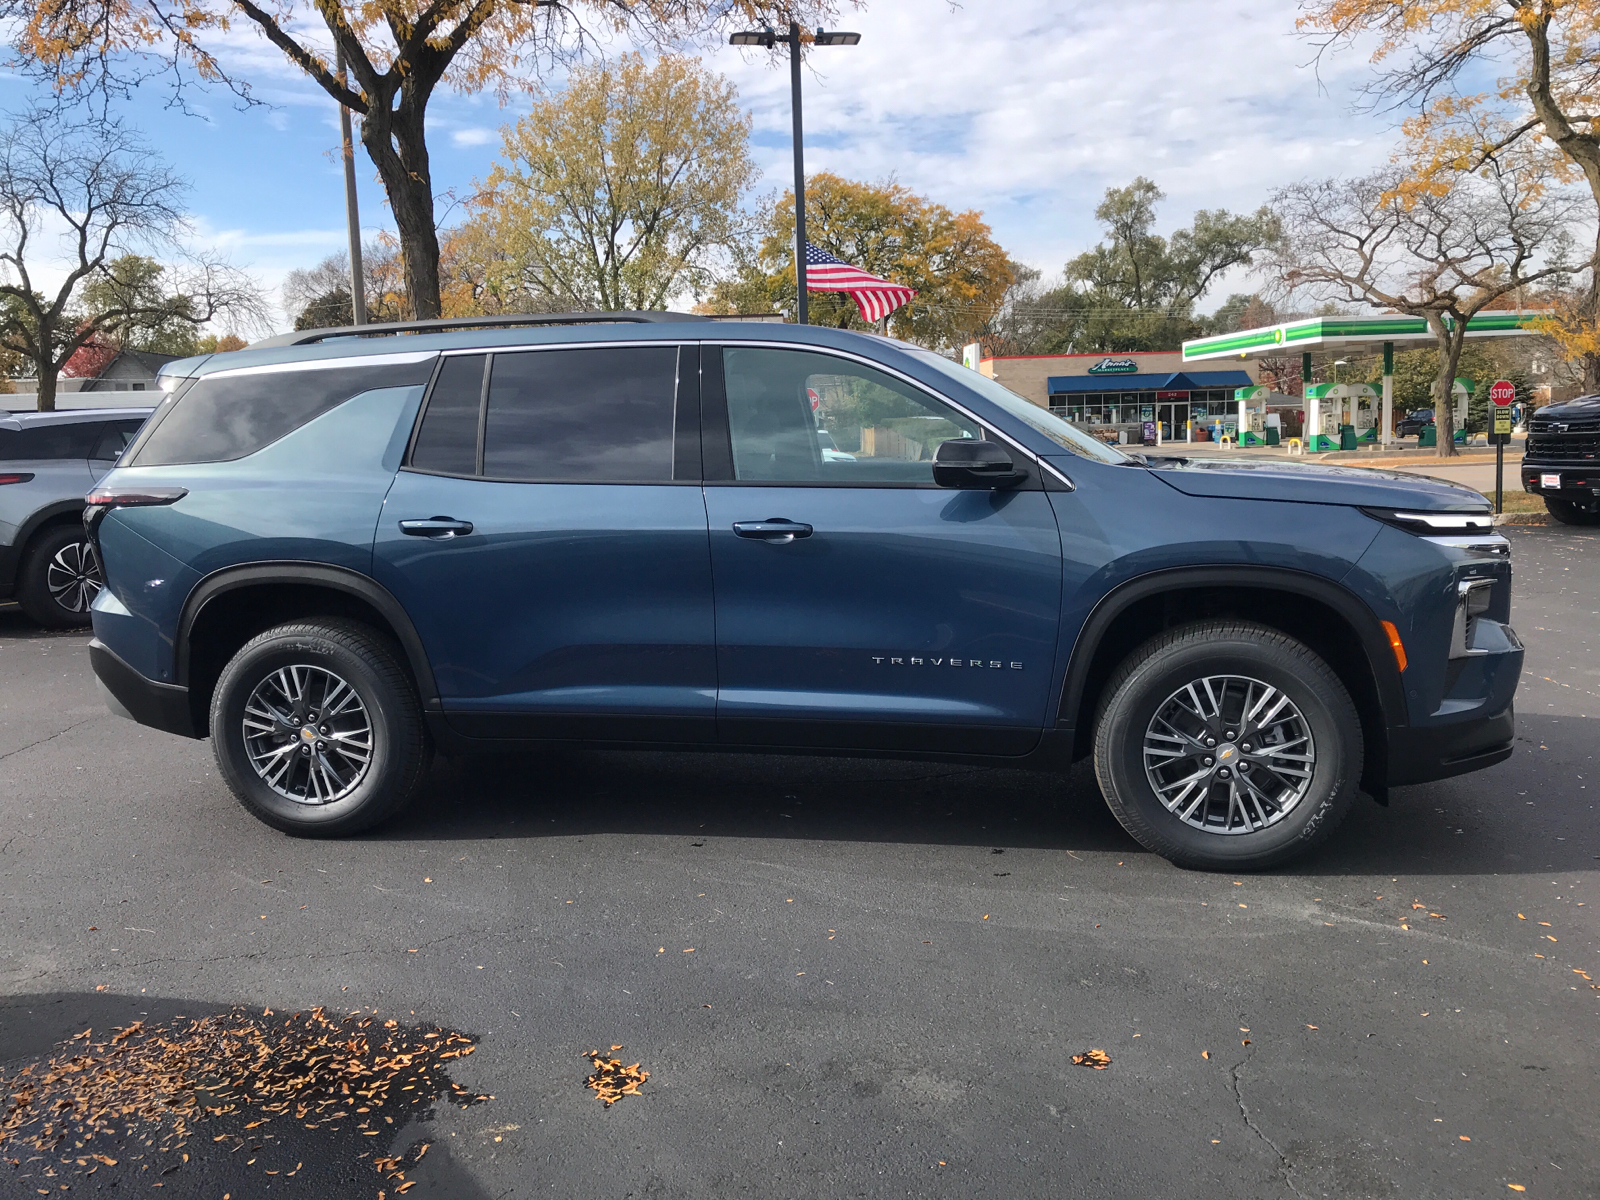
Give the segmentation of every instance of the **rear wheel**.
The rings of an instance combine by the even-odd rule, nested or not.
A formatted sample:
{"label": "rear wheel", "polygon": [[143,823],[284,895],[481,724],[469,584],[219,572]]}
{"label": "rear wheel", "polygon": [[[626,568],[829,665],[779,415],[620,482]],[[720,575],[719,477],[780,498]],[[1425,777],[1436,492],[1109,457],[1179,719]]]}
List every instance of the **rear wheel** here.
{"label": "rear wheel", "polygon": [[403,809],[420,791],[430,756],[427,736],[416,691],[393,646],[369,627],[353,622],[321,620],[283,625],[262,633],[242,647],[222,672],[213,695],[210,724],[215,756],[224,779],[242,804],[261,820],[287,833],[335,837],[369,828]]}
{"label": "rear wheel", "polygon": [[1591,525],[1600,524],[1600,498],[1591,498],[1586,500],[1564,499],[1545,497],[1548,512],[1560,523],[1572,525]]}
{"label": "rear wheel", "polygon": [[96,552],[81,526],[65,525],[49,529],[35,539],[26,554],[18,579],[17,600],[24,612],[37,623],[49,628],[87,627],[91,619],[90,606],[104,583]]}
{"label": "rear wheel", "polygon": [[1327,665],[1305,645],[1270,627],[1235,621],[1216,621],[1181,627],[1148,642],[1123,663],[1109,683],[1096,728],[1095,767],[1100,786],[1116,818],[1141,844],[1182,867],[1237,870],[1268,867],[1302,853],[1327,837],[1350,811],[1364,754],[1359,718],[1345,688]]}

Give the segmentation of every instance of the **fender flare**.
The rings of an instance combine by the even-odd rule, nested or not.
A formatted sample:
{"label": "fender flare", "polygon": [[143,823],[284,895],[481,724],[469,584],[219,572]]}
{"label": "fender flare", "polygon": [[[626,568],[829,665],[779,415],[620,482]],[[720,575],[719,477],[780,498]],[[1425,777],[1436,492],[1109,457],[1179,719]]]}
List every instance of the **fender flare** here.
{"label": "fender flare", "polygon": [[190,592],[181,611],[175,642],[175,675],[178,685],[188,687],[190,633],[205,605],[221,595],[244,588],[275,584],[310,585],[341,592],[367,602],[387,621],[398,638],[415,679],[424,709],[438,707],[438,690],[423,644],[404,608],[393,594],[372,578],[351,569],[322,563],[280,560],[222,568],[202,578]]}
{"label": "fender flare", "polygon": [[[35,511],[18,527],[18,531],[10,546],[0,546],[0,595],[10,595],[14,591],[29,544],[45,527],[57,524],[80,524],[84,503],[81,498],[53,502]],[[71,522],[63,518],[75,518]]]}
{"label": "fender flare", "polygon": [[1339,614],[1354,630],[1362,646],[1377,689],[1383,727],[1391,729],[1407,726],[1404,687],[1387,637],[1372,609],[1351,590],[1322,576],[1286,568],[1242,565],[1232,566],[1167,568],[1142,574],[1120,584],[1100,598],[1084,622],[1074,642],[1063,683],[1058,716],[1059,728],[1075,727],[1089,670],[1103,637],[1115,619],[1133,603],[1164,592],[1194,588],[1229,587],[1289,592],[1322,602]]}

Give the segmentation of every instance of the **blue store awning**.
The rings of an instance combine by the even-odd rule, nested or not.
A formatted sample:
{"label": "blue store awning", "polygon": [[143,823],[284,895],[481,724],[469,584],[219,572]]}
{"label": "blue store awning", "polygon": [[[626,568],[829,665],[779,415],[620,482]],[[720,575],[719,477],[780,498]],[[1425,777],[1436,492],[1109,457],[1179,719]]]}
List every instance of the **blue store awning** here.
{"label": "blue store awning", "polygon": [[1228,389],[1251,386],[1253,382],[1246,371],[1237,369],[1228,371],[1156,373],[1048,377],[1048,391],[1051,395],[1098,392],[1159,391],[1182,391]]}

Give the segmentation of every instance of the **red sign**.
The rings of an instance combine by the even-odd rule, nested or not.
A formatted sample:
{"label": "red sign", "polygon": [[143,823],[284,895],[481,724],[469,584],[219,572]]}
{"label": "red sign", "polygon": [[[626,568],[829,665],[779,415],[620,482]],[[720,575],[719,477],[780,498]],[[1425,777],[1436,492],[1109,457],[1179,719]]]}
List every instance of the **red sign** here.
{"label": "red sign", "polygon": [[1514,403],[1516,398],[1514,383],[1503,379],[1497,381],[1491,386],[1489,394],[1491,402],[1498,406],[1508,406]]}

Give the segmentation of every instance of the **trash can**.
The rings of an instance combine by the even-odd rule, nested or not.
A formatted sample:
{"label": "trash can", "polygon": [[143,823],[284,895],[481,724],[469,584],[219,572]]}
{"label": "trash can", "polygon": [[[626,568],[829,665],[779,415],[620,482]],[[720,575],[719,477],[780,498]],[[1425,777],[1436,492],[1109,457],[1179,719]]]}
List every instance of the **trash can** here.
{"label": "trash can", "polygon": [[1340,436],[1340,450],[1357,450],[1357,441],[1354,426],[1350,424],[1341,424],[1339,428]]}
{"label": "trash can", "polygon": [[1276,425],[1267,425],[1264,431],[1265,435],[1265,441],[1268,446],[1277,446],[1281,444],[1280,433],[1280,426]]}
{"label": "trash can", "polygon": [[1431,422],[1423,425],[1419,433],[1418,448],[1437,447],[1437,425]]}

